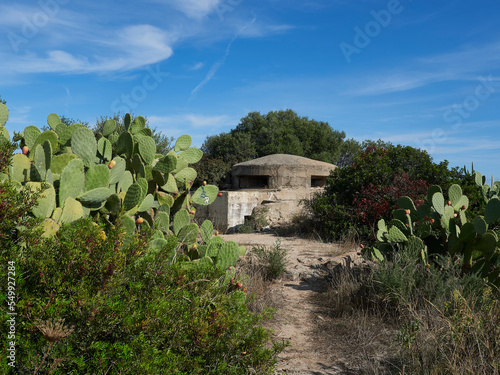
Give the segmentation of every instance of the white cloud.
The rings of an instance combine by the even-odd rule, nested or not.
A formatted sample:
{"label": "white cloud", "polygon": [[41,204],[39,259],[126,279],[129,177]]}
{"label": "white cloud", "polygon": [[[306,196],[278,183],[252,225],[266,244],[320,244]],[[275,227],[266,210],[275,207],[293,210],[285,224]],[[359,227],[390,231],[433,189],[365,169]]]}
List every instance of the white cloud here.
{"label": "white cloud", "polygon": [[165,116],[148,116],[148,120],[151,126],[160,128],[173,126],[184,129],[187,127],[199,129],[202,128],[211,128],[211,129],[223,127],[231,123],[230,119],[227,115],[209,116],[194,114],[181,114],[183,115]]}
{"label": "white cloud", "polygon": [[188,67],[189,70],[195,71],[200,69],[204,67],[205,64],[203,62],[199,62],[193,65]]}
{"label": "white cloud", "polygon": [[219,0],[166,0],[166,3],[175,9],[180,11],[190,18],[198,20],[206,16],[214,11],[221,1]]}
{"label": "white cloud", "polygon": [[56,73],[75,74],[96,73],[100,74],[121,71],[128,71],[162,61],[168,58],[174,53],[170,45],[176,38],[175,34],[170,34],[156,27],[149,25],[133,25],[116,31],[109,38],[98,41],[92,44],[79,44],[80,48],[78,54],[59,49],[42,52],[32,52],[17,56],[12,59],[1,58],[0,63],[0,71],[10,74],[21,73]]}

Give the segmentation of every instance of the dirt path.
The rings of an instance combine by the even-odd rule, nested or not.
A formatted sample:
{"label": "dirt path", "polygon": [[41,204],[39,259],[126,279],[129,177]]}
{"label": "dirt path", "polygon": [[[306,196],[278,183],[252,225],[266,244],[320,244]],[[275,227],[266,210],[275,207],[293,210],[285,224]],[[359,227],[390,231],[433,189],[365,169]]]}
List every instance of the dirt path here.
{"label": "dirt path", "polygon": [[271,289],[282,301],[272,325],[277,337],[290,341],[290,346],[283,351],[280,356],[276,374],[295,374],[314,375],[353,374],[357,373],[347,368],[343,363],[343,358],[339,357],[339,353],[332,352],[331,346],[318,340],[318,323],[327,319],[325,309],[321,305],[319,295],[327,291],[325,279],[330,273],[327,269],[332,269],[338,264],[344,264],[350,260],[359,261],[355,250],[346,254],[345,249],[336,244],[329,244],[292,237],[278,237],[270,233],[259,233],[255,234],[235,234],[222,236],[227,240],[235,241],[241,245],[246,245],[249,249],[257,245],[273,246],[277,240],[281,240],[281,247],[288,250],[286,273],[281,279],[274,282]]}

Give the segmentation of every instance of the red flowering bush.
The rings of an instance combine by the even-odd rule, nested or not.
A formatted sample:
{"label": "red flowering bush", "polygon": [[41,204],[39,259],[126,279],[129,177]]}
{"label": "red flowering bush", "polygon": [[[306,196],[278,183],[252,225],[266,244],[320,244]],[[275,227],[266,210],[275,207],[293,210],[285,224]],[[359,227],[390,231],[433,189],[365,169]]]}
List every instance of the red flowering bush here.
{"label": "red flowering bush", "polygon": [[323,238],[336,240],[341,239],[347,232],[356,233],[363,238],[372,238],[374,234],[374,225],[382,217],[389,217],[392,209],[399,197],[405,195],[417,201],[422,199],[429,185],[437,184],[446,188],[457,174],[456,170],[448,171],[448,162],[434,163],[427,152],[407,146],[398,145],[386,148],[368,147],[350,166],[334,170],[327,179],[327,185],[325,191],[311,200],[306,205]]}

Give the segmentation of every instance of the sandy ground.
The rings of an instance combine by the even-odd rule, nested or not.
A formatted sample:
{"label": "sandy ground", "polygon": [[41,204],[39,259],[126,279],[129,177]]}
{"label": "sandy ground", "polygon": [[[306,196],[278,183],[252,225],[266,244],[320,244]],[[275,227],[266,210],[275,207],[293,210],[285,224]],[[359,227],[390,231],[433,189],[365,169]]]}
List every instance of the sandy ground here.
{"label": "sandy ground", "polygon": [[343,374],[358,374],[346,365],[341,352],[332,351],[331,346],[317,340],[317,332],[318,322],[326,319],[324,306],[320,304],[318,294],[327,292],[325,279],[329,274],[329,270],[335,265],[361,261],[354,248],[349,251],[337,244],[330,244],[293,237],[278,237],[271,233],[256,233],[254,234],[235,234],[222,236],[227,240],[235,241],[241,245],[246,245],[249,249],[257,245],[273,246],[277,240],[281,241],[281,247],[288,250],[286,273],[281,279],[275,281],[272,286],[272,291],[282,302],[273,322],[272,327],[278,339],[290,340],[290,346],[281,353],[277,367],[276,374],[309,374],[320,375]]}

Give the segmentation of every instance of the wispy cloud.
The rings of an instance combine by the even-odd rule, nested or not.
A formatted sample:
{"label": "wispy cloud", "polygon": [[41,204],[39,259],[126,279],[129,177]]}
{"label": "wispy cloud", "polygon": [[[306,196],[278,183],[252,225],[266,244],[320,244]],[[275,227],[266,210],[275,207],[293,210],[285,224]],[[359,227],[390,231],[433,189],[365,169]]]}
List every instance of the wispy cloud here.
{"label": "wispy cloud", "polygon": [[225,63],[226,59],[229,55],[231,47],[233,43],[238,37],[246,29],[252,26],[255,23],[256,19],[255,16],[250,23],[239,30],[237,34],[233,37],[229,43],[226,48],[225,53],[222,58],[212,65],[209,71],[205,77],[191,92],[190,101],[194,98],[199,90],[205,86],[215,75],[221,66]]}
{"label": "wispy cloud", "polygon": [[204,67],[205,64],[203,62],[199,62],[193,65],[188,67],[189,70],[195,71],[200,69]]}
{"label": "wispy cloud", "polygon": [[222,0],[157,0],[157,1],[165,4],[181,12],[190,18],[198,20],[208,15],[214,11],[221,1]]}
{"label": "wispy cloud", "polygon": [[491,73],[491,69],[498,66],[500,61],[500,40],[480,47],[465,47],[458,51],[410,60],[405,63],[403,68],[391,68],[363,77],[363,83],[359,83],[354,89],[344,92],[345,95],[353,96],[362,95],[375,95],[406,91],[435,83],[449,81],[472,81],[477,80],[478,72]]}
{"label": "wispy cloud", "polygon": [[[151,25],[133,25],[116,31],[109,37],[91,45],[85,44],[80,44],[79,52],[75,53],[60,49],[37,52],[28,52],[13,59],[2,58],[0,62],[0,74],[33,73],[52,73],[77,74],[96,73],[100,74],[123,71],[129,71],[167,59],[174,53],[170,45],[177,37]],[[5,53],[0,53],[0,57],[5,57]]]}

